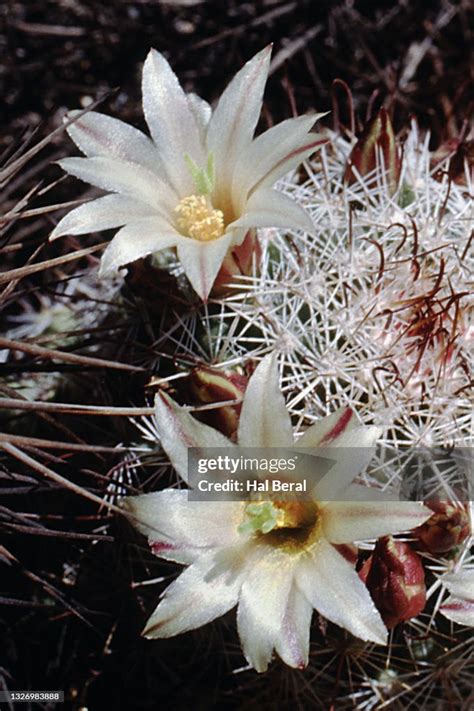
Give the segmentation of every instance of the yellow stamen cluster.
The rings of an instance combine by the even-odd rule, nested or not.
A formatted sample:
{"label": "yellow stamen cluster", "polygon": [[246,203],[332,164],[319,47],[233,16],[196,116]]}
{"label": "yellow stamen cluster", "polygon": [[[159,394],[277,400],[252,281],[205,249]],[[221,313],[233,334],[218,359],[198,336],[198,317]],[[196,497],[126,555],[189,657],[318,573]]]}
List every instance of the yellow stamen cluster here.
{"label": "yellow stamen cluster", "polygon": [[274,502],[278,512],[278,528],[306,528],[313,525],[316,521],[317,517],[317,509],[314,503],[305,501],[296,500],[280,501]]}
{"label": "yellow stamen cluster", "polygon": [[192,195],[182,199],[174,210],[177,215],[177,224],[179,229],[183,234],[199,241],[205,242],[215,240],[224,234],[225,229],[223,212],[212,207],[205,195]]}

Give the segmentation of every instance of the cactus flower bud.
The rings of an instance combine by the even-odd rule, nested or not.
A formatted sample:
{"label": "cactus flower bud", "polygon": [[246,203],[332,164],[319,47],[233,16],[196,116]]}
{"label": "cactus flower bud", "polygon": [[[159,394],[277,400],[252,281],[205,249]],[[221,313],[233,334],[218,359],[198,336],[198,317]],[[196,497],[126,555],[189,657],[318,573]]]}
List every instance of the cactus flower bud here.
{"label": "cactus flower bud", "polygon": [[391,193],[395,192],[398,184],[400,173],[400,159],[392,123],[386,110],[382,107],[377,114],[369,121],[351,152],[347,164],[344,178],[350,185],[357,180],[357,174],[364,176],[372,172],[380,163],[381,158],[387,175]]}
{"label": "cactus flower bud", "polygon": [[[209,367],[205,365],[200,365],[193,370],[190,375],[191,390],[196,401],[200,404],[207,404],[224,402],[237,399],[241,400],[247,386],[248,378],[243,375]],[[201,418],[208,424],[214,427],[232,439],[237,431],[238,423],[241,407],[241,402],[207,410],[201,413]]]}
{"label": "cactus flower bud", "polygon": [[451,138],[442,143],[433,154],[430,163],[430,167],[433,171],[433,177],[438,180],[442,180],[446,172],[451,180],[460,185],[466,185],[467,177],[474,164],[474,140],[467,140],[458,136],[457,138]]}
{"label": "cactus flower bud", "polygon": [[249,276],[251,273],[254,254],[258,261],[261,253],[261,249],[256,235],[256,231],[251,228],[247,233],[242,243],[238,246],[228,251],[224,259],[213,286],[211,293],[212,297],[218,297],[224,295],[229,292],[235,277],[244,276]]}
{"label": "cactus flower bud", "polygon": [[373,554],[364,564],[358,574],[366,585],[375,604],[381,615],[384,622],[389,630],[399,623],[414,617],[422,611],[426,602],[426,589],[424,579],[424,571],[420,557],[407,543],[396,540],[389,535],[380,539],[377,543]]}
{"label": "cactus flower bud", "polygon": [[352,544],[339,544],[334,546],[339,553],[353,566],[355,566],[357,562],[358,558],[358,549],[356,545]]}
{"label": "cactus flower bud", "polygon": [[470,534],[470,524],[468,511],[465,504],[446,501],[433,500],[425,503],[434,513],[430,518],[413,532],[426,550],[431,553],[448,553],[464,542]]}

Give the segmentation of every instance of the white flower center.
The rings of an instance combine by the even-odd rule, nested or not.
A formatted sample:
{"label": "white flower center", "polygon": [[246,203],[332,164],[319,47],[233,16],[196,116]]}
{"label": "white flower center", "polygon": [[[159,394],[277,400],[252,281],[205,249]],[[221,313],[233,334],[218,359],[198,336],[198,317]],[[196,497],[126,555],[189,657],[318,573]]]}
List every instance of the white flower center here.
{"label": "white flower center", "polygon": [[224,213],[220,210],[214,209],[205,195],[192,195],[182,199],[175,209],[178,227],[183,234],[193,239],[204,242],[212,241],[223,235],[225,230],[224,219]]}

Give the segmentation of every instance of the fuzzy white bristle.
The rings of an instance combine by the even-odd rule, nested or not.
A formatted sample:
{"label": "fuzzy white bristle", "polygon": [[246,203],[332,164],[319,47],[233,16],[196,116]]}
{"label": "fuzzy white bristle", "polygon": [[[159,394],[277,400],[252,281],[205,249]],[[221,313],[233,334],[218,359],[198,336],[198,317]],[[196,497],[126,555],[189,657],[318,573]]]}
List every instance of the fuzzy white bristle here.
{"label": "fuzzy white bristle", "polygon": [[[221,351],[229,362],[260,356],[276,348],[283,360],[283,385],[288,395],[290,410],[308,422],[339,406],[352,406],[366,419],[384,427],[386,442],[416,445],[468,444],[473,442],[472,383],[474,316],[474,298],[472,290],[474,245],[470,244],[473,212],[472,202],[473,186],[434,177],[427,137],[422,140],[414,124],[404,146],[400,187],[392,197],[382,170],[361,178],[350,186],[343,183],[344,168],[351,144],[335,134],[317,158],[307,164],[307,179],[301,184],[291,176],[280,186],[310,211],[315,225],[314,236],[268,230],[261,235],[263,253],[258,276],[243,278],[235,292],[222,303],[221,313],[210,317],[201,314],[201,327],[208,331],[207,345],[214,357]],[[186,352],[202,358],[202,343],[194,350],[189,324],[178,343]]]}

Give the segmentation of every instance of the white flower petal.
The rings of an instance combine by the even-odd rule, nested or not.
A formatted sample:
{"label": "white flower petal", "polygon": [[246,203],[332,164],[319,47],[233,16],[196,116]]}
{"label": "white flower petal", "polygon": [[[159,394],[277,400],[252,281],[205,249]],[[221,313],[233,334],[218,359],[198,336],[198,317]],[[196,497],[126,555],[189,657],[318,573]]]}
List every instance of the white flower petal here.
{"label": "white flower petal", "polygon": [[281,629],[279,635],[277,635],[275,647],[278,654],[283,661],[291,667],[302,669],[308,665],[310,632],[313,607],[294,584],[288,597],[288,601]]}
{"label": "white flower petal", "polygon": [[[159,153],[150,138],[134,127],[119,120],[106,115],[91,111],[85,114],[67,129],[70,136],[82,152],[89,157],[102,156],[108,158],[115,158],[139,164],[158,174],[163,179],[165,175]],[[67,119],[73,118],[82,112],[72,111],[67,114]]]}
{"label": "white flower petal", "polygon": [[155,400],[155,417],[157,430],[159,434],[161,443],[173,466],[184,481],[188,479],[188,447],[202,448],[215,447],[225,447],[229,448],[235,446],[229,439],[216,430],[196,420],[192,415],[164,393],[159,393]]}
{"label": "white flower petal", "polygon": [[322,145],[328,141],[314,134],[310,134],[307,139],[302,141],[283,159],[279,162],[275,164],[273,168],[263,177],[261,181],[254,185],[254,190],[259,190],[262,188],[272,186],[278,180],[295,169],[305,160],[310,156]]}
{"label": "white flower petal", "polygon": [[186,96],[169,64],[162,54],[152,49],[149,53],[144,64],[142,81],[143,107],[146,120],[170,180],[180,197],[192,194],[196,189],[184,157],[187,153],[199,166],[204,166],[206,158],[201,140],[199,128]]}
{"label": "white flower petal", "polygon": [[474,599],[468,600],[461,599],[454,597],[450,597],[441,605],[440,610],[445,617],[458,624],[468,626],[474,627]]}
{"label": "white flower petal", "polygon": [[216,188],[217,204],[223,204],[222,194],[231,190],[232,176],[234,167],[237,159],[247,147],[253,136],[260,114],[264,89],[268,74],[271,50],[270,45],[256,55],[237,73],[221,96],[209,123],[207,136],[208,150],[214,154],[216,170]]}
{"label": "white flower petal", "polygon": [[178,199],[171,189],[152,172],[136,164],[116,159],[102,157],[84,158],[73,157],[60,160],[59,165],[68,173],[90,184],[107,191],[116,192],[148,204],[158,212],[165,212],[170,213],[176,206]]}
{"label": "white flower petal", "polygon": [[343,501],[357,502],[390,503],[400,502],[400,495],[395,491],[390,491],[384,490],[363,484],[358,484],[349,484],[343,491]]}
{"label": "white flower petal", "polygon": [[433,514],[420,503],[403,501],[395,502],[344,501],[327,503],[321,510],[322,521],[325,537],[333,543],[340,544],[374,538],[410,530],[420,525]]}
{"label": "white flower petal", "polygon": [[341,455],[351,449],[360,447],[366,449],[373,449],[378,439],[382,436],[383,430],[382,428],[375,426],[355,425],[357,426],[347,428],[336,436],[329,440],[325,438],[321,446],[328,449],[336,449],[341,451]]}
{"label": "white flower petal", "polygon": [[291,169],[286,168],[287,162],[293,158],[295,151],[299,153],[302,146],[308,147],[308,143],[313,143],[319,139],[314,134],[307,135],[321,114],[315,114],[286,120],[270,128],[256,138],[238,158],[235,168],[232,188],[234,195],[240,195],[244,200],[252,188],[262,181],[272,171],[279,167],[283,176]]}
{"label": "white flower petal", "polygon": [[233,545],[239,541],[238,527],[243,518],[243,506],[242,502],[220,501],[217,506],[215,502],[188,500],[189,492],[185,490],[169,489],[162,491],[126,498],[121,501],[121,505],[131,516],[131,523],[147,537],[154,553],[159,556],[183,562],[192,562],[210,548]]}
{"label": "white flower petal", "polygon": [[262,560],[247,567],[244,581],[242,585],[237,613],[237,620],[238,630],[244,654],[248,662],[259,672],[265,671],[271,659],[274,647],[280,634],[288,604],[288,598],[293,582],[293,572],[296,560],[293,556],[282,555],[278,550],[267,549]]}
{"label": "white flower petal", "polygon": [[152,216],[133,221],[118,231],[103,254],[100,267],[99,276],[103,277],[115,274],[119,268],[164,249],[176,246],[182,238],[166,220],[159,216]]}
{"label": "white flower petal", "polygon": [[188,103],[200,132],[201,138],[204,145],[208,126],[212,113],[211,105],[195,93],[189,93],[187,96]]}
{"label": "white flower petal", "polygon": [[470,600],[474,600],[474,570],[465,570],[454,573],[444,575],[441,580],[442,582],[453,596],[463,598]]}
{"label": "white flower petal", "polygon": [[329,620],[346,629],[359,638],[386,645],[387,631],[367,589],[352,566],[328,542],[321,538],[313,552],[300,559],[300,564],[296,570],[296,579],[297,585],[318,612]]}
{"label": "white flower petal", "polygon": [[275,354],[270,354],[262,360],[251,377],[244,396],[238,430],[238,441],[240,446],[249,447],[280,447],[293,446],[293,437],[291,419],[286,407],[285,401],[279,386],[278,366]]}
{"label": "white flower petal", "polygon": [[150,206],[122,195],[111,194],[104,196],[73,209],[62,218],[51,234],[49,239],[53,240],[64,235],[79,235],[118,227],[134,220],[153,215],[154,211]]}
{"label": "white flower petal", "polygon": [[333,439],[325,446],[326,439],[319,448],[321,456],[335,462],[324,477],[319,481],[314,490],[315,498],[321,501],[335,501],[339,495],[343,501],[348,498],[347,488],[354,480],[369,464],[375,452],[375,443],[381,435],[380,428],[372,426],[358,426],[351,429],[347,429],[342,433]]}
{"label": "white flower petal", "polygon": [[203,242],[189,238],[184,238],[178,246],[178,257],[189,280],[194,289],[203,301],[206,301],[208,297],[226,254],[232,243],[232,234],[226,234],[218,239],[207,242]]}
{"label": "white flower petal", "polygon": [[149,638],[161,638],[170,637],[199,627],[226,613],[237,603],[242,580],[243,556],[241,548],[214,551],[204,554],[181,574],[166,590],[164,597],[146,624],[143,635]]}
{"label": "white flower petal", "polygon": [[275,227],[299,230],[310,233],[314,233],[314,225],[308,213],[297,203],[285,194],[269,188],[262,188],[253,193],[246,205],[241,217],[229,225],[228,229],[239,228]]}
{"label": "white flower petal", "polygon": [[297,446],[310,448],[322,446],[328,446],[346,431],[352,429],[357,426],[357,422],[354,411],[349,408],[341,408],[335,412],[321,419],[313,425],[308,428],[296,442]]}

